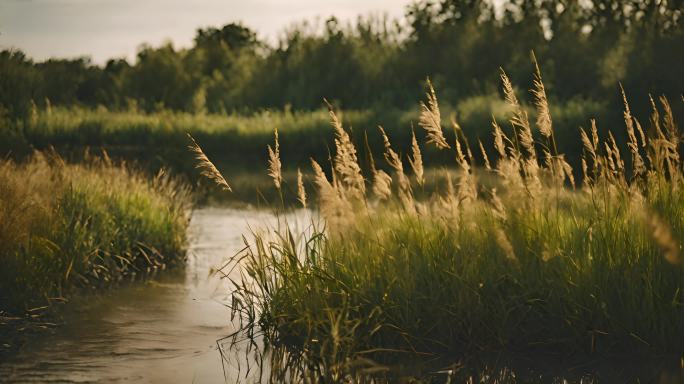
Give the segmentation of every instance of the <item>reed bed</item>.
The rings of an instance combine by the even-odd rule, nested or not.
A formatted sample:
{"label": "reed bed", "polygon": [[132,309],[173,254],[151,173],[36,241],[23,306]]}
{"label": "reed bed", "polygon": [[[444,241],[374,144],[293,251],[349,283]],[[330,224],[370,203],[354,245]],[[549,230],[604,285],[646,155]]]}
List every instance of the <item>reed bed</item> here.
{"label": "reed bed", "polygon": [[[242,269],[243,279],[234,283],[233,312],[241,322],[240,330],[230,337],[235,346],[247,341],[262,359],[268,359],[270,381],[343,382],[394,378],[408,362],[417,367],[412,376],[440,367],[443,372],[457,372],[469,355],[501,351],[555,353],[558,357],[632,354],[682,356],[684,352],[684,271],[680,246],[684,236],[684,183],[679,132],[670,103],[665,97],[650,100],[652,111],[647,123],[637,120],[631,113],[628,98],[624,96],[625,145],[618,144],[611,130],[600,137],[595,119],[577,131],[582,153],[575,170],[561,152],[540,71],[537,67],[531,92],[535,105],[525,108],[505,72],[500,72],[505,100],[511,112],[508,124],[494,120],[490,145],[472,144],[457,120],[452,118],[446,136],[436,92],[430,87],[418,121],[428,141],[422,145],[414,140],[408,157],[396,151],[382,126],[384,164],[369,152],[371,170],[365,173],[359,165],[360,154],[331,106],[330,117],[336,139],[330,169],[312,159],[311,181],[325,225],[314,225],[302,234],[281,226],[268,235],[256,235],[233,260]],[[427,145],[448,153],[454,163],[441,165],[443,172],[426,172],[438,188],[428,193],[422,187],[426,174],[421,154]],[[269,172],[280,188],[281,176],[273,166]],[[307,193],[299,176],[296,190]],[[271,149],[271,166],[279,154]],[[534,109],[532,120],[527,109]]]}
{"label": "reed bed", "polygon": [[[53,149],[70,162],[81,162],[84,151],[90,147],[94,152],[104,148],[114,160],[125,160],[153,173],[163,167],[195,184],[200,203],[244,204],[263,206],[282,199],[287,203],[296,203],[298,198],[294,183],[284,184],[280,192],[272,188],[272,180],[262,170],[268,159],[267,145],[273,145],[273,127],[279,127],[283,178],[296,182],[297,169],[306,170],[312,157],[324,165],[334,147],[334,133],[329,127],[329,115],[327,109],[304,111],[281,109],[210,114],[175,112],[167,109],[145,112],[134,108],[121,110],[98,108],[52,106],[48,103],[42,107],[34,106],[25,120],[11,120],[0,115],[0,154],[21,162],[35,150]],[[366,143],[377,152],[385,146],[378,130],[370,130],[363,136],[361,129],[381,123],[391,139],[396,152],[409,152],[412,144],[412,132],[405,128],[419,121],[419,111],[388,108],[346,111],[338,113],[357,148],[365,148]],[[464,99],[456,106],[443,106],[442,117],[446,125],[451,113],[456,113],[462,125],[470,128],[466,133],[471,141],[489,135],[489,121],[493,113],[499,121],[507,119],[511,108],[495,94],[483,94]],[[574,129],[587,114],[605,116],[610,110],[606,103],[590,100],[575,99],[551,105],[556,125],[561,137]],[[192,154],[186,150],[188,132],[194,137],[220,172],[230,175],[240,187],[229,194],[221,193],[224,188],[213,186],[210,180],[203,180],[193,168]],[[430,146],[422,148],[424,161],[433,164],[445,163],[449,158],[449,153]],[[359,161],[363,171],[370,172],[370,165],[366,156],[360,156]],[[425,135],[422,130],[416,130],[417,140],[422,141]],[[563,149],[575,155],[581,146]],[[302,179],[309,180],[305,173]]]}
{"label": "reed bed", "polygon": [[[191,133],[221,171],[232,175],[247,170],[252,173],[268,160],[266,146],[272,142],[274,126],[281,132],[282,162],[284,169],[295,174],[297,167],[308,167],[310,156],[324,163],[334,143],[334,134],[329,128],[328,110],[294,111],[288,109],[222,114],[194,114],[163,110],[147,113],[136,110],[110,110],[103,108],[74,107],[35,107],[25,121],[9,121],[0,116],[0,153],[4,156],[9,153],[15,160],[20,160],[35,149],[44,150],[53,147],[64,157],[72,161],[78,161],[85,148],[105,148],[113,159],[124,159],[156,171],[162,166],[192,177],[191,156],[184,149],[187,143],[187,133]],[[339,117],[345,121],[346,129],[359,129],[381,123],[392,137],[394,145],[400,148],[409,148],[411,143],[411,131],[403,129],[419,119],[417,110],[386,109],[346,110]],[[493,112],[499,120],[507,118],[509,107],[494,95],[480,95],[464,100],[453,108],[444,107],[443,116],[446,120],[451,112],[456,112],[465,126],[485,128],[481,131],[471,128],[472,140],[478,135],[482,137],[488,134],[488,122]],[[566,127],[575,127],[585,115],[603,114],[607,106],[591,100],[575,100],[553,106],[561,131]],[[372,148],[382,147],[382,139],[377,131],[370,131],[367,137]],[[444,156],[435,150],[425,148],[425,159]],[[363,135],[353,136],[357,147],[364,147]],[[423,132],[416,132],[421,140]]]}
{"label": "reed bed", "polygon": [[127,279],[133,279],[182,262],[184,256],[185,232],[188,221],[190,197],[188,188],[162,172],[152,179],[126,164],[113,164],[106,154],[102,157],[86,156],[85,163],[78,165],[68,164],[52,152],[35,152],[27,162],[17,163],[7,160],[0,162],[0,280],[0,310],[5,314],[22,315],[35,308],[47,305],[55,301],[62,301],[74,292],[110,286]]}

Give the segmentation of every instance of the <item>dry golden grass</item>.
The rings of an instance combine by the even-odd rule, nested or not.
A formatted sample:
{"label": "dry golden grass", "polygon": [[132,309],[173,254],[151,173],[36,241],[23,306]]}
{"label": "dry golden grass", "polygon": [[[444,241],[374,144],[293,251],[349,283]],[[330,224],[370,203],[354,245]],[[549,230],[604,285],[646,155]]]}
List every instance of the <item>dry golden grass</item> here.
{"label": "dry golden grass", "polygon": [[427,131],[428,143],[432,143],[441,149],[446,149],[450,147],[447,142],[442,130],[441,123],[441,115],[436,95],[433,86],[429,79],[427,80],[429,91],[427,94],[427,104],[421,102],[421,111],[419,125]]}
{"label": "dry golden grass", "polygon": [[307,197],[305,188],[303,180],[303,176],[300,169],[298,167],[297,172],[297,192],[298,200],[304,209],[305,208],[307,207]]}
{"label": "dry golden grass", "polygon": [[415,134],[415,132],[412,128],[412,146],[411,144],[412,152],[412,157],[408,159],[414,173],[416,182],[420,187],[424,186],[425,181],[423,163],[420,147],[417,140]]}
{"label": "dry golden grass", "polygon": [[132,275],[144,276],[147,272],[176,264],[182,260],[190,198],[188,188],[162,172],[151,178],[124,164],[114,164],[108,156],[96,157],[86,154],[84,165],[67,164],[53,152],[36,152],[31,158],[19,164],[8,160],[0,161],[0,274],[0,311],[20,313],[35,306],[50,304],[49,298],[64,298],[76,288],[91,288],[108,286]]}
{"label": "dry golden grass", "polygon": [[191,140],[191,144],[188,148],[194,154],[197,161],[196,168],[200,169],[202,175],[213,181],[222,188],[228,191],[233,191],[226,180],[213,163],[212,163],[192,136],[188,134],[189,139]]}
{"label": "dry golden grass", "polygon": [[280,190],[281,188],[282,179],[280,153],[280,148],[278,136],[278,132],[277,127],[274,131],[274,150],[269,144],[268,149],[268,154],[269,158],[268,163],[268,174],[272,179],[276,189]]}
{"label": "dry golden grass", "polygon": [[[369,372],[389,372],[389,365],[427,358],[458,358],[482,351],[508,348],[581,352],[585,346],[610,353],[632,350],[662,353],[684,353],[684,323],[682,319],[684,276],[680,254],[684,228],[684,187],[680,137],[668,99],[653,100],[648,135],[631,112],[625,95],[626,153],[610,130],[600,135],[595,119],[588,130],[580,128],[582,183],[576,186],[576,172],[556,146],[553,122],[540,69],[536,63],[532,93],[539,133],[535,135],[525,108],[503,69],[501,77],[505,99],[512,111],[509,133],[492,120],[494,156],[488,156],[481,140],[482,165],[477,163],[462,128],[452,117],[453,145],[449,145],[443,133],[437,97],[431,84],[421,111],[421,125],[428,141],[455,160],[441,171],[429,173],[438,187],[433,191],[418,190],[428,178],[419,143],[414,132],[408,157],[394,148],[386,131],[379,126],[387,174],[368,150],[370,191],[365,190],[365,180],[354,143],[331,108],[330,116],[335,135],[335,151],[328,175],[321,165],[312,159],[313,181],[318,197],[318,211],[325,220],[325,229],[298,237],[282,231],[267,248],[261,236],[239,258],[252,285],[235,286],[236,311],[244,322],[241,329],[253,340],[257,334],[267,340],[282,371],[310,378],[321,372],[333,382],[352,377],[361,379]],[[300,172],[297,189],[304,190]],[[410,164],[410,176],[403,162]]]}

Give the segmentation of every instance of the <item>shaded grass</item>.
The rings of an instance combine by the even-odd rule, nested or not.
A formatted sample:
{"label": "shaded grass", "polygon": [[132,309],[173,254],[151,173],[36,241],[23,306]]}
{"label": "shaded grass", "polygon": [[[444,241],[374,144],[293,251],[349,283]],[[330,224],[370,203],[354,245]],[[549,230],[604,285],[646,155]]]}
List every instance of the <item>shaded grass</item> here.
{"label": "shaded grass", "polygon": [[0,260],[3,266],[0,270],[0,310],[11,313],[21,313],[54,300],[59,300],[78,290],[99,288],[113,285],[125,278],[131,278],[181,263],[183,259],[189,204],[188,189],[163,173],[152,179],[125,165],[114,165],[106,157],[102,159],[89,158],[83,165],[66,164],[56,155],[36,153],[27,162],[19,164],[9,161],[0,162]]}
{"label": "shaded grass", "polygon": [[[188,144],[187,133],[191,134],[222,171],[232,174],[241,170],[262,171],[267,159],[266,146],[272,142],[272,130],[277,127],[281,135],[282,158],[283,166],[291,171],[308,164],[310,157],[325,164],[334,146],[327,110],[313,111],[263,111],[247,115],[229,114],[193,114],[163,110],[148,114],[137,111],[110,111],[105,108],[96,109],[55,107],[47,109],[34,109],[30,117],[21,121],[0,120],[0,154],[20,159],[31,154],[34,149],[44,150],[53,147],[64,157],[74,161],[80,161],[85,148],[105,149],[112,158],[134,161],[153,170],[166,166],[196,180],[196,174],[192,169],[192,156],[185,150]],[[411,124],[418,124],[417,111],[391,110],[350,110],[340,115],[344,125],[351,128],[351,138],[358,147],[363,147],[366,136],[372,149],[377,152],[384,147],[376,128],[379,123],[384,127],[400,152],[408,153],[411,141]],[[461,124],[472,128],[467,133],[472,142],[489,137],[492,114],[501,122],[510,116],[510,108],[500,101],[497,95],[481,95],[465,99],[453,106],[444,106],[443,119],[446,124],[453,112]],[[606,115],[606,105],[590,100],[573,100],[565,104],[552,106],[558,117],[556,122],[558,131],[574,136],[578,125],[586,124],[585,116]],[[426,160],[443,164],[450,156],[427,147],[425,151]],[[368,168],[367,159],[362,159],[361,167]],[[579,148],[575,147],[568,152],[579,153]],[[419,139],[423,138],[423,132],[417,132]],[[446,132],[447,137],[452,137],[451,132]]]}

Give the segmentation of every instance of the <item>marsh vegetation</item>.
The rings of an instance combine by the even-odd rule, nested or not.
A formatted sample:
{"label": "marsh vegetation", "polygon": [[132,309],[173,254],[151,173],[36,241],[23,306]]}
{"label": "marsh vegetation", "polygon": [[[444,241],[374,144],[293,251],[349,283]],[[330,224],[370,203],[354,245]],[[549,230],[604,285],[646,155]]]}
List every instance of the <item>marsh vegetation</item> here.
{"label": "marsh vegetation", "polygon": [[[644,356],[663,355],[676,362],[684,344],[683,273],[680,241],[684,225],[680,136],[668,99],[651,100],[652,114],[644,125],[632,115],[625,93],[623,115],[628,142],[626,151],[618,146],[611,130],[606,137],[599,137],[596,120],[577,132],[583,147],[579,176],[558,150],[541,72],[537,69],[532,90],[536,119],[532,123],[505,72],[501,72],[504,96],[513,113],[508,123],[492,121],[494,153],[487,154],[483,145],[469,143],[460,124],[452,118],[453,137],[445,137],[436,92],[430,87],[420,115],[420,123],[428,139],[423,146],[414,138],[411,152],[405,157],[395,151],[387,134],[379,127],[385,146],[381,156],[365,153],[371,160],[370,172],[364,174],[358,160],[363,152],[356,147],[331,106],[330,116],[335,138],[335,150],[328,172],[312,158],[311,177],[325,227],[315,226],[301,234],[282,227],[269,236],[256,236],[234,260],[244,275],[234,283],[233,310],[242,322],[241,330],[233,335],[235,344],[252,343],[255,354],[268,361],[271,380],[333,381],[396,380],[400,374],[421,376],[421,370],[458,372],[467,356],[498,351],[555,354],[562,356],[614,356],[626,351]],[[421,149],[428,144],[451,154],[454,164],[444,166],[442,188],[417,197],[426,182]],[[269,147],[269,171],[276,189],[282,188],[277,131],[274,145]],[[301,204],[307,205],[305,185],[297,183]],[[484,162],[476,164],[473,151],[480,150]],[[481,174],[490,174],[488,184],[478,183]],[[398,369],[409,362],[416,370]],[[457,169],[456,178],[447,169]]]}
{"label": "marsh vegetation", "polygon": [[[128,361],[138,360],[141,378],[159,351],[184,359],[191,353],[212,353],[234,358],[259,365],[262,381],[341,382],[447,381],[514,382],[522,374],[514,362],[550,368],[538,381],[564,380],[567,372],[549,367],[560,361],[589,368],[618,357],[633,367],[655,361],[681,377],[684,340],[684,161],[678,122],[683,116],[684,18],[680,2],[655,0],[529,1],[438,0],[413,2],[400,21],[371,15],[345,25],[335,18],[293,25],[271,43],[240,23],[198,29],[191,47],[142,45],[134,62],[116,58],[97,66],[85,58],[34,61],[15,48],[0,51],[0,334],[12,336],[45,319],[56,303],[71,300],[88,303],[110,287],[123,288],[111,301],[114,322],[96,316],[88,344],[109,351],[102,366],[119,353],[97,339],[99,333],[150,336],[139,344],[122,340]],[[195,212],[212,241],[195,242],[186,235],[190,211],[200,205],[239,204],[248,211]],[[231,308],[232,314],[192,304],[200,280],[216,282],[223,275],[223,298],[212,303]],[[267,232],[249,228],[238,247],[236,216],[261,217],[255,207],[272,210],[275,223]],[[201,318],[191,341],[164,320],[186,324],[197,312],[230,324],[221,326]],[[187,256],[192,260],[182,281],[154,279],[156,271],[183,265]],[[319,216],[307,228],[287,222],[294,209]],[[17,354],[15,361],[53,353],[47,338],[36,353]],[[215,337],[218,328],[225,337],[212,349],[191,342]],[[220,245],[215,229],[230,226],[230,246]],[[239,251],[224,265],[215,256],[216,250]],[[63,337],[77,344],[82,318]],[[74,360],[88,359],[88,345],[78,345]],[[186,253],[187,246],[223,268],[203,264],[202,256]],[[0,343],[1,352],[14,352],[14,340]],[[174,346],[153,338],[159,328]],[[647,382],[662,370],[650,365]],[[201,292],[202,301],[215,300],[215,293]],[[178,312],[161,308],[186,303]],[[141,301],[130,294],[152,299],[148,307]],[[56,370],[58,381],[72,373]],[[130,330],[125,316],[137,319]],[[116,380],[118,372],[100,371]]]}
{"label": "marsh vegetation", "polygon": [[114,286],[124,281],[131,281],[183,263],[187,223],[191,199],[188,188],[162,172],[153,178],[125,164],[113,164],[108,157],[86,156],[86,162],[79,164],[68,164],[55,153],[37,152],[20,165],[8,159],[0,162],[0,307],[0,334],[4,335],[3,349],[14,348],[12,340],[18,329],[29,328],[32,320],[43,321],[41,315],[50,311],[53,304],[65,301],[75,293],[91,292],[96,289]]}

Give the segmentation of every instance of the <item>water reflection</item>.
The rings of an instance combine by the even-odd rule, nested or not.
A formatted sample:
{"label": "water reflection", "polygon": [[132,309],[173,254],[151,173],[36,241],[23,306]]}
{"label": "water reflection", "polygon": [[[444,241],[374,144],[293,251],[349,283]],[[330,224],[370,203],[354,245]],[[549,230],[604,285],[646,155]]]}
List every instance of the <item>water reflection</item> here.
{"label": "water reflection", "polygon": [[[65,324],[39,338],[31,340],[19,353],[0,366],[0,382],[20,383],[31,382],[93,382],[134,381],[160,383],[224,383],[224,371],[216,341],[234,330],[226,304],[230,294],[227,281],[209,275],[211,268],[220,265],[226,257],[232,255],[244,246],[241,235],[254,228],[275,223],[273,216],[266,212],[211,208],[198,210],[193,214],[190,227],[190,243],[187,266],[183,271],[171,271],[150,282],[132,285],[100,295],[74,300],[65,307],[64,319]],[[227,376],[235,378],[235,367],[226,365]]]}

